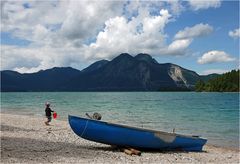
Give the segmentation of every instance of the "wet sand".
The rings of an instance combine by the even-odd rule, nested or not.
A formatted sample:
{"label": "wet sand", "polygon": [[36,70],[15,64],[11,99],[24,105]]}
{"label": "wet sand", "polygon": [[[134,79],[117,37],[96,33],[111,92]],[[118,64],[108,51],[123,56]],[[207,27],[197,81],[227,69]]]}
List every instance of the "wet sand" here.
{"label": "wet sand", "polygon": [[67,121],[53,120],[50,127],[44,124],[45,118],[43,117],[6,114],[1,113],[1,163],[225,163],[239,163],[239,150],[225,148],[208,145],[204,146],[203,152],[176,152],[172,151],[152,152],[142,152],[142,156],[131,156],[124,153],[117,149],[113,148],[110,146],[93,142],[82,139],[73,133]]}

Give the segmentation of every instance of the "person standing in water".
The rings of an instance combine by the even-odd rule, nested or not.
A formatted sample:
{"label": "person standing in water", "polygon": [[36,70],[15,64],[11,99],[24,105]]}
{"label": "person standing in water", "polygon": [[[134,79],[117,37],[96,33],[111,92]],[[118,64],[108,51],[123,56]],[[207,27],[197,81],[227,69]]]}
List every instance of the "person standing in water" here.
{"label": "person standing in water", "polygon": [[46,116],[47,120],[45,123],[47,125],[51,125],[49,123],[51,122],[52,118],[52,112],[54,112],[52,109],[51,111],[50,104],[48,101],[45,105],[46,106],[45,111]]}

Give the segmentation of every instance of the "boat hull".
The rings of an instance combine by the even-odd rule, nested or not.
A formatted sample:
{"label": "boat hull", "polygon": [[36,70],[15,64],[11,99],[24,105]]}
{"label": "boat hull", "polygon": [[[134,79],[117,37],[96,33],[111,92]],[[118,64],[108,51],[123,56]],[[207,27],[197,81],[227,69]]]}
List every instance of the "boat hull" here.
{"label": "boat hull", "polygon": [[149,130],[110,123],[101,121],[94,120],[73,116],[69,116],[69,123],[73,131],[79,136],[83,138],[88,140],[106,144],[110,145],[114,145],[122,147],[128,147],[142,149],[168,150],[173,150],[196,151],[202,151],[202,146],[208,141],[202,138],[182,135],[177,134],[173,133],[168,133],[159,131]]}

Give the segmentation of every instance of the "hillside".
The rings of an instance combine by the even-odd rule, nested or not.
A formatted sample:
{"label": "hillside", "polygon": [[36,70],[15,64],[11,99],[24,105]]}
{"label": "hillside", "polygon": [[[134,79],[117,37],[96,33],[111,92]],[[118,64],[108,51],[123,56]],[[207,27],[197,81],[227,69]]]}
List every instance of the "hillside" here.
{"label": "hillside", "polygon": [[54,68],[46,70],[42,70],[38,72],[34,73],[27,73],[21,74],[17,72],[13,71],[1,71],[1,91],[60,91],[59,87],[65,84],[68,80],[73,78],[81,73],[79,70],[74,69],[70,67],[54,67]]}
{"label": "hillside", "polygon": [[217,77],[211,79],[206,82],[202,81],[198,81],[196,84],[195,90],[199,92],[205,91],[208,92],[239,92],[239,70],[232,70],[232,71],[221,75]]}
{"label": "hillside", "polygon": [[134,57],[126,53],[124,53],[109,61],[105,60],[97,61],[81,71],[74,69],[70,67],[54,68],[34,73],[23,74],[13,71],[1,71],[1,91],[147,91],[188,90],[193,90],[196,82],[203,78],[195,72],[170,63],[160,64],[148,54],[139,54]]}

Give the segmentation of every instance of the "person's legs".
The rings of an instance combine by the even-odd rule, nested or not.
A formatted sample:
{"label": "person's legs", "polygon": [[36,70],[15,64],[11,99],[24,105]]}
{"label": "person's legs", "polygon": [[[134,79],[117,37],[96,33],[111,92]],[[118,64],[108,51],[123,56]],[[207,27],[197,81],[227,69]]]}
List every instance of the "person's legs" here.
{"label": "person's legs", "polygon": [[47,121],[45,122],[46,126],[47,124],[48,126],[51,121],[51,117],[47,117]]}

